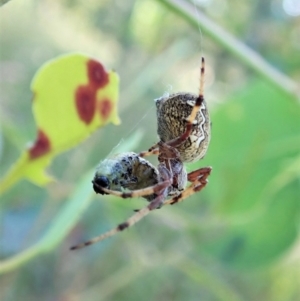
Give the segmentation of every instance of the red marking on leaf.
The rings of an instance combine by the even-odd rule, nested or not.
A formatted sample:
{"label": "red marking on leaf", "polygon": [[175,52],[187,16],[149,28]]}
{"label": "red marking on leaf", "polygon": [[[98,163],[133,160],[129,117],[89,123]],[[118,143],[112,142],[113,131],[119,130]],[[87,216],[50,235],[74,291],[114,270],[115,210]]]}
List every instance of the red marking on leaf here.
{"label": "red marking on leaf", "polygon": [[109,80],[108,74],[105,70],[102,64],[94,60],[90,60],[87,62],[88,76],[89,80],[89,84],[93,85],[96,89],[98,89],[108,84]]}
{"label": "red marking on leaf", "polygon": [[89,124],[92,120],[95,112],[96,102],[96,91],[93,87],[89,86],[79,86],[76,91],[75,94],[75,99],[77,112],[80,118],[84,123]]}
{"label": "red marking on leaf", "polygon": [[50,151],[51,147],[50,141],[48,137],[43,131],[39,129],[38,131],[38,135],[37,139],[32,147],[30,147],[29,152],[30,159],[35,159],[41,156],[42,156]]}
{"label": "red marking on leaf", "polygon": [[99,102],[98,107],[98,111],[103,119],[107,119],[110,114],[112,110],[112,104],[111,100],[107,99],[103,99],[103,100]]}

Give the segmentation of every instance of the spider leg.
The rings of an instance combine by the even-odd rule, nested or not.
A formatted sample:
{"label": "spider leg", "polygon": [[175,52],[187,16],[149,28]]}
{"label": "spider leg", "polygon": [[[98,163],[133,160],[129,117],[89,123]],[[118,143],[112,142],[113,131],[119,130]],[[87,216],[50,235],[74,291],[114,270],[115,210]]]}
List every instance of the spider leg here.
{"label": "spider leg", "polygon": [[101,241],[107,238],[111,237],[124,230],[132,226],[146,216],[153,210],[157,208],[163,201],[165,199],[165,195],[167,190],[165,190],[165,192],[156,197],[149,205],[143,208],[137,212],[124,222],[120,224],[116,227],[104,233],[85,242],[71,247],[70,250],[76,250],[90,245]]}
{"label": "spider leg", "polygon": [[205,179],[209,176],[212,170],[212,168],[210,167],[204,167],[202,168],[198,168],[200,169],[191,172],[187,174],[188,180],[189,182],[193,182],[199,178],[200,177],[204,177],[205,175]]}
{"label": "spider leg", "polygon": [[[188,118],[185,132],[178,137],[167,142],[165,143],[170,146],[175,148],[188,139],[192,131],[193,125],[193,123],[200,108],[204,100],[204,86],[205,64],[205,60],[203,56],[201,61],[200,78],[200,83],[199,94],[197,98],[194,106],[189,117]],[[158,147],[158,143],[154,145],[147,151],[144,151],[140,153],[139,154],[140,157],[145,157],[154,154],[158,154],[159,152]]]}
{"label": "spider leg", "polygon": [[172,184],[172,181],[169,179],[166,180],[158,183],[152,186],[145,188],[137,190],[134,190],[126,192],[121,192],[113,190],[108,189],[98,186],[100,190],[104,191],[105,193],[123,198],[143,197],[144,196],[154,194],[160,194],[162,190],[168,187]]}
{"label": "spider leg", "polygon": [[195,193],[200,191],[207,185],[208,181],[207,179],[211,172],[212,168],[210,167],[205,167],[194,171],[188,174],[188,180],[193,183],[192,184],[178,195],[173,198],[166,201],[165,201],[163,205],[173,204],[178,203],[182,201],[191,195]]}
{"label": "spider leg", "polygon": [[186,130],[183,134],[176,138],[165,143],[173,147],[177,147],[178,146],[182,143],[187,140],[190,135],[192,131],[193,125],[193,123],[200,108],[204,100],[204,81],[205,65],[205,61],[203,56],[202,59],[201,63],[200,80],[200,84],[199,95],[196,100],[195,104],[190,115],[187,120]]}
{"label": "spider leg", "polygon": [[72,250],[79,249],[103,240],[114,235],[123,230],[130,227],[136,223],[141,219],[147,215],[153,210],[161,207],[166,198],[168,194],[169,188],[172,184],[172,179],[171,174],[165,166],[161,164],[158,167],[160,174],[162,182],[150,187],[143,189],[132,191],[133,192],[124,193],[116,191],[111,191],[104,188],[101,188],[104,192],[111,193],[118,196],[123,197],[141,196],[145,195],[145,191],[149,194],[156,193],[157,195],[147,206],[138,211],[127,220],[116,227],[99,236],[96,237],[84,243],[74,246],[70,248]]}
{"label": "spider leg", "polygon": [[[210,166],[209,167],[201,168],[188,174],[188,180],[193,182],[190,186],[177,196],[171,199],[164,202],[164,200],[168,191],[167,186],[163,189],[163,185],[161,186],[160,193],[152,202],[145,207],[141,209],[124,222],[120,224],[116,227],[106,232],[83,243],[74,246],[69,249],[72,250],[76,250],[90,245],[101,241],[107,238],[111,237],[124,230],[132,226],[138,222],[143,218],[148,215],[151,211],[160,207],[161,205],[174,204],[182,201],[191,195],[203,189],[206,185],[208,183],[207,178],[210,174],[211,170]],[[165,181],[159,184],[161,184],[168,181]],[[142,191],[143,189],[139,190]]]}
{"label": "spider leg", "polygon": [[168,200],[163,203],[164,200],[168,189],[163,190],[149,205],[141,209],[124,222],[120,224],[116,227],[106,232],[83,243],[74,246],[69,249],[72,250],[76,250],[90,245],[101,241],[107,238],[111,237],[124,230],[132,226],[138,222],[143,218],[148,215],[151,211],[158,208],[162,203],[164,205],[171,204],[171,205],[182,201],[191,195],[203,189],[206,185],[208,183],[207,178],[210,174],[211,170],[210,166],[209,167],[201,168],[188,174],[188,179],[192,181],[192,184],[179,195],[169,200]]}
{"label": "spider leg", "polygon": [[158,155],[159,153],[158,144],[156,144],[154,145],[147,150],[149,151],[144,151],[139,153],[138,156],[143,157],[145,157],[151,155]]}

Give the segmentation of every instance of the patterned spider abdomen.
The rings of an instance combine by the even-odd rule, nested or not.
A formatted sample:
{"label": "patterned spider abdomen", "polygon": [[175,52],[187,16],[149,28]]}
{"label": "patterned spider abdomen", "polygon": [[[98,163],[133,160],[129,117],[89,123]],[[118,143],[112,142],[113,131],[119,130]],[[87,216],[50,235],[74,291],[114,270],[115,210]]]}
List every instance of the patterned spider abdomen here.
{"label": "patterned spider abdomen", "polygon": [[[125,152],[103,160],[97,167],[93,182],[93,187],[96,193],[104,194],[100,187],[106,188],[111,190],[122,191],[125,189],[136,190],[150,187],[158,183],[159,176],[156,168],[151,163],[137,155],[135,152]],[[155,199],[155,194],[143,196],[149,201]]]}
{"label": "patterned spider abdomen", "polygon": [[[157,118],[158,134],[161,141],[167,142],[176,138],[183,134],[187,127],[187,120],[189,117],[196,102],[196,99],[200,96],[188,93],[177,93],[167,96],[163,96],[155,100],[157,111]],[[175,148],[180,152],[180,158],[182,162],[190,162],[198,160],[204,157],[208,147],[210,139],[210,120],[209,115],[205,101],[203,100],[194,120],[191,133],[186,141]]]}

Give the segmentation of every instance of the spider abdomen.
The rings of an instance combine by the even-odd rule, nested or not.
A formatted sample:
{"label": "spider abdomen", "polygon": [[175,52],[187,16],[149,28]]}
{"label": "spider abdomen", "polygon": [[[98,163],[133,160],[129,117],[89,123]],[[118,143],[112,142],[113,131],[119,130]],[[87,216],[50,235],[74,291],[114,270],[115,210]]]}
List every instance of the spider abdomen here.
{"label": "spider abdomen", "polygon": [[[118,191],[123,191],[124,189],[135,190],[141,189],[158,184],[158,171],[151,163],[139,156],[133,152],[126,152],[124,153],[118,154],[104,160],[98,165],[93,182],[97,184],[93,189],[98,193],[102,193],[100,187]],[[143,196],[149,201],[153,199],[155,194]]]}
{"label": "spider abdomen", "polygon": [[[158,134],[161,141],[166,142],[170,141],[180,136],[185,132],[187,125],[187,120],[191,113],[196,101],[199,96],[189,93],[177,93],[167,96],[161,97],[155,100],[157,111],[157,120]],[[210,139],[210,119],[205,101],[203,100],[193,122],[191,133],[186,141],[176,147],[180,154],[180,158],[182,162],[191,162],[203,158],[207,150]]]}

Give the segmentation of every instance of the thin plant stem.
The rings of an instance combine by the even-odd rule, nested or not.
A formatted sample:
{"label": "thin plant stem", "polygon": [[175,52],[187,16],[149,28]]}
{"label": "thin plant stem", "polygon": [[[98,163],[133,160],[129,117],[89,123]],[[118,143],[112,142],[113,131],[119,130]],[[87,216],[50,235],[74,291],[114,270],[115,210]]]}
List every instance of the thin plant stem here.
{"label": "thin plant stem", "polygon": [[273,67],[262,57],[256,52],[240,41],[222,28],[200,11],[196,4],[192,4],[187,1],[181,0],[158,0],[170,10],[174,12],[187,21],[195,28],[198,30],[199,28],[212,39],[221,46],[226,49],[232,54],[237,57],[240,61],[251,69],[278,90],[300,103],[300,85],[298,85],[291,79]]}

